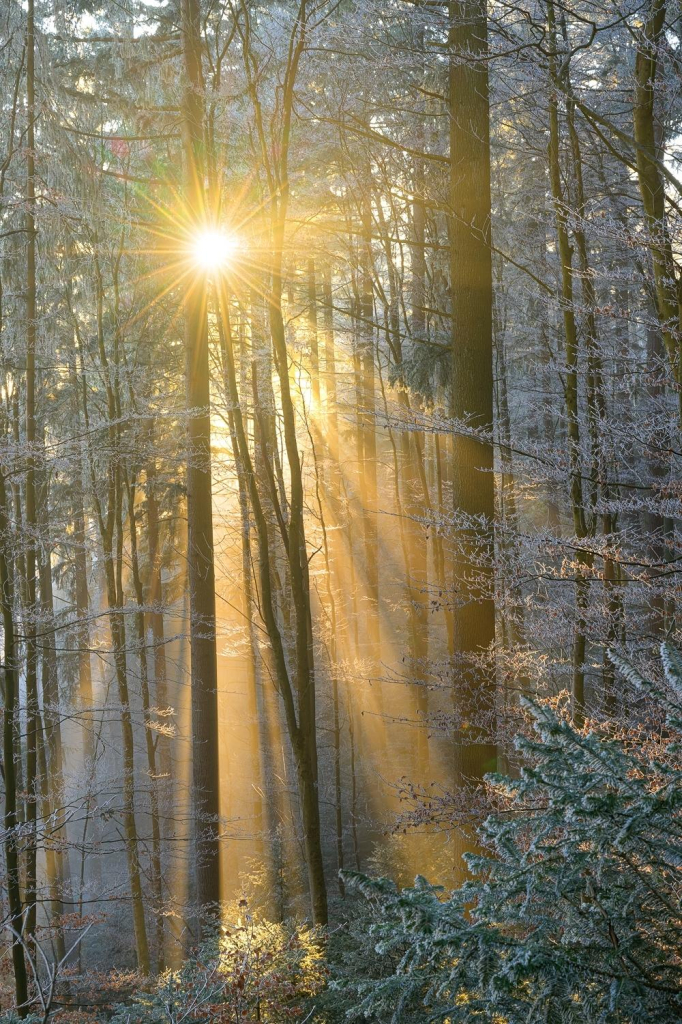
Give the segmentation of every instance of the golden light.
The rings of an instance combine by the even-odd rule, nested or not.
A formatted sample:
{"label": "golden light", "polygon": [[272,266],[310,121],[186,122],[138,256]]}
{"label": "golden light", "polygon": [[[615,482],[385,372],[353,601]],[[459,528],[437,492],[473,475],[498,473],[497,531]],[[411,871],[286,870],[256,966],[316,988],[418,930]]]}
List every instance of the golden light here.
{"label": "golden light", "polygon": [[190,245],[190,256],[196,266],[209,273],[223,269],[231,262],[239,248],[239,242],[236,236],[226,231],[218,229],[207,229],[197,234]]}

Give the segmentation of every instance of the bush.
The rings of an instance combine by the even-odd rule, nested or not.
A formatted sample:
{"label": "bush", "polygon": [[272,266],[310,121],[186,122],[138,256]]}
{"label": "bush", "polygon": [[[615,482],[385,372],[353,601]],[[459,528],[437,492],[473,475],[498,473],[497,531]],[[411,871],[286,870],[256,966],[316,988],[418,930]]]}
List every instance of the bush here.
{"label": "bush", "polygon": [[662,649],[664,678],[659,684],[643,679],[632,667],[614,660],[625,680],[647,695],[646,723],[619,731],[605,723],[579,731],[547,704],[525,701],[534,731],[517,741],[524,763],[520,778],[489,777],[502,808],[480,829],[483,853],[467,857],[473,878],[451,894],[419,877],[412,888],[400,890],[388,880],[347,874],[347,883],[364,897],[372,923],[334,982],[342,997],[350,1000],[350,1017],[399,1024],[433,1021],[526,1024],[539,1021],[584,1024],[671,1024],[682,1018],[682,918],[680,912],[682,842],[680,740],[682,733],[682,660],[666,645]]}
{"label": "bush", "polygon": [[111,1024],[180,1024],[209,1020],[218,1024],[244,1024],[257,1021],[261,1024],[281,1024],[299,1019],[304,1014],[305,1003],[325,984],[326,972],[323,947],[316,931],[291,924],[275,924],[266,921],[256,922],[247,916],[245,922],[225,927],[223,934],[207,943],[177,971],[168,971],[160,978],[152,993],[137,995],[132,1005],[118,1008]]}

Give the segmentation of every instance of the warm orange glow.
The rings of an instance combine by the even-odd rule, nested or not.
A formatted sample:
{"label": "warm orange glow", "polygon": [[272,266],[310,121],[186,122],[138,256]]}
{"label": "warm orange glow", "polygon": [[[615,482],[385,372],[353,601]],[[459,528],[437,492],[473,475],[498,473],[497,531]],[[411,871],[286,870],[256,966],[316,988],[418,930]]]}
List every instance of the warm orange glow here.
{"label": "warm orange glow", "polygon": [[190,248],[191,257],[196,266],[204,270],[208,273],[213,273],[226,268],[233,260],[239,249],[239,241],[236,236],[224,230],[217,228],[212,228],[201,231],[193,238]]}

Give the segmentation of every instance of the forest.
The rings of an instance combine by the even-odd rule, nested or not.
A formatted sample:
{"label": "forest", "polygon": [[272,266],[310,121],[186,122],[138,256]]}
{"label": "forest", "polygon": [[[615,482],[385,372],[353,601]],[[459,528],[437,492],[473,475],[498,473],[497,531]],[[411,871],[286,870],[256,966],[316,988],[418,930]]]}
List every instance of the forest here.
{"label": "forest", "polygon": [[342,1024],[671,1024],[682,1019],[682,213],[682,7],[674,0],[0,0],[0,79],[0,1023],[5,1024]]}

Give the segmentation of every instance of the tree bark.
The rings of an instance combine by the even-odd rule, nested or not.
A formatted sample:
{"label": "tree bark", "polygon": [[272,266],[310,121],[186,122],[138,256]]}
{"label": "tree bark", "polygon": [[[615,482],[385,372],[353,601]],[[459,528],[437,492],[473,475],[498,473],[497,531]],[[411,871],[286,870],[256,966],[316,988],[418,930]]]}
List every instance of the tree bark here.
{"label": "tree bark", "polygon": [[673,375],[678,385],[680,416],[682,421],[682,391],[679,387],[682,380],[682,342],[679,282],[666,215],[666,197],[663,176],[656,161],[659,154],[656,135],[655,111],[656,83],[659,60],[658,51],[664,40],[666,17],[666,0],[650,0],[644,15],[643,28],[638,33],[635,66],[635,83],[633,113],[634,138],[637,144],[636,161],[638,182],[650,235],[650,248],[654,270],[655,296],[661,329]]}
{"label": "tree bark", "polygon": [[[219,755],[214,561],[211,457],[210,390],[206,281],[197,274],[190,283],[185,302],[185,341],[188,430],[187,503],[188,525],[188,573],[190,608],[193,779],[196,858],[195,871],[197,906],[215,912],[221,897],[218,830],[219,824]],[[200,6],[198,0],[182,0],[182,38],[187,85],[184,98],[184,141],[187,181],[186,201],[192,224],[199,228],[207,217],[204,190],[204,84],[202,66]]]}
{"label": "tree bark", "polygon": [[16,841],[17,813],[16,744],[15,740],[18,685],[18,669],[14,635],[14,593],[12,563],[7,554],[10,548],[9,521],[5,477],[0,473],[0,600],[2,608],[4,643],[3,771],[5,795],[4,820],[5,838],[6,882],[10,925],[12,929],[12,957],[16,1004],[21,1017],[28,1015],[28,985],[24,949],[21,940],[23,910],[20,887],[19,859]]}
{"label": "tree bark", "polygon": [[[493,301],[490,226],[491,208],[486,6],[484,0],[455,0],[450,7],[450,147],[451,221],[450,225],[452,318],[452,371],[451,416],[485,432],[493,430]],[[495,721],[496,674],[491,660],[495,634],[492,557],[493,551],[494,489],[492,440],[467,436],[455,425],[452,455],[453,497],[456,514],[464,518],[464,527],[455,541],[454,565],[456,593],[454,597],[455,681],[455,708],[458,727],[455,755],[457,781],[476,783],[496,766]]]}
{"label": "tree bark", "polygon": [[27,93],[26,204],[27,261],[26,266],[26,363],[25,438],[27,450],[25,486],[26,556],[26,599],[25,624],[27,733],[26,744],[26,820],[30,830],[26,845],[25,886],[26,914],[24,928],[28,942],[32,942],[36,926],[37,846],[37,747],[39,732],[39,713],[37,675],[36,610],[36,542],[37,528],[36,505],[36,421],[35,404],[37,323],[36,280],[35,165],[35,43],[34,0],[28,0],[26,49],[27,55],[26,87]]}
{"label": "tree bark", "polygon": [[[560,300],[563,316],[566,369],[564,385],[569,455],[570,495],[575,535],[579,542],[585,539],[588,533],[583,494],[578,381],[578,332],[574,304],[573,250],[569,238],[568,211],[561,179],[559,115],[557,90],[554,86],[557,75],[555,54],[557,42],[556,23],[552,0],[547,0],[548,27],[552,52],[549,59],[552,82],[549,104],[549,142],[548,151],[551,188],[554,203],[561,286]],[[587,568],[589,560],[583,551],[578,551],[575,588],[576,614],[572,659],[572,696],[574,721],[579,725],[583,722],[585,711],[585,659],[587,644],[585,632],[585,619],[588,599],[587,584],[583,567]]]}

